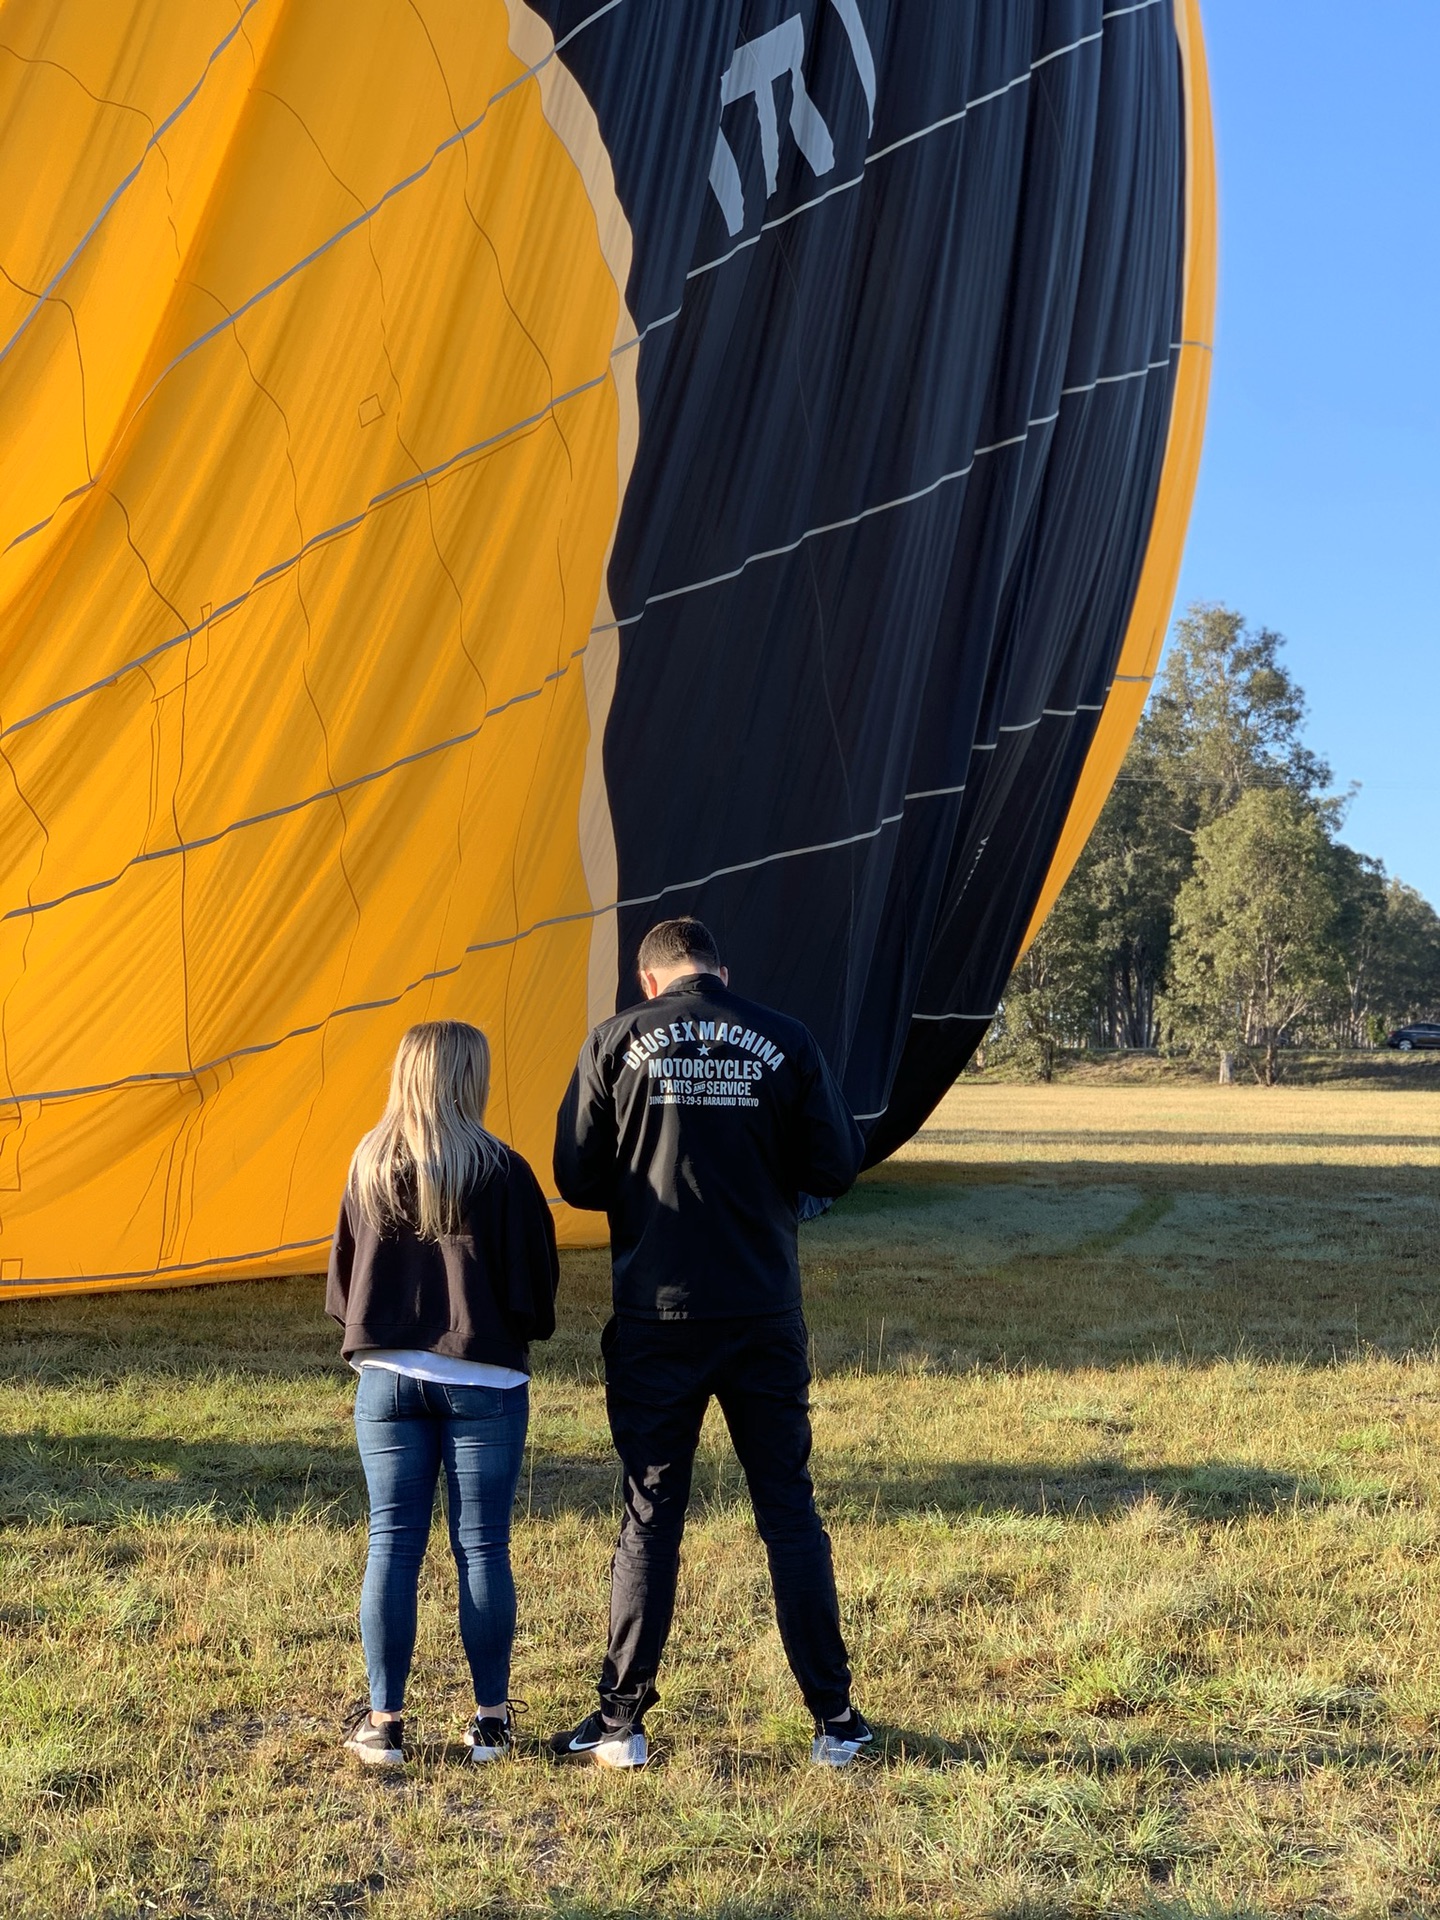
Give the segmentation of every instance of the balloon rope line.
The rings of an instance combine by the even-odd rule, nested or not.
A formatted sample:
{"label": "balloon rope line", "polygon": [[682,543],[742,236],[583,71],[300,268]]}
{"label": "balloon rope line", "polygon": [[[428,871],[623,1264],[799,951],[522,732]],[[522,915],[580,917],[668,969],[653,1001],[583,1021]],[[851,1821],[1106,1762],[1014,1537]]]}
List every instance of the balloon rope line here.
{"label": "balloon rope line", "polygon": [[538,412],[452,454],[436,466],[402,480],[373,496],[362,511],[312,536],[296,552],[257,574],[248,588],[213,609],[203,619],[93,681],[0,728],[2,739],[110,686],[172,649],[185,644],[244,605],[258,589],[294,569],[310,553],[360,527],[373,510],[456,469],[460,464],[494,450],[521,434],[535,430],[561,405],[604,384],[611,377],[608,369],[562,394]]}
{"label": "balloon rope line", "polygon": [[[978,460],[1025,444],[1032,432],[1055,424],[1061,416],[1058,410],[1030,419],[1022,432],[975,449],[966,464],[943,474],[919,488],[861,509],[854,514],[808,528],[784,544],[756,551],[728,570],[647,596],[636,613],[594,627],[591,635],[612,630],[623,630],[639,624],[648,608],[736,580],[755,564],[792,554],[811,539],[852,528],[871,518],[914,504],[968,477]],[[1164,358],[1123,374],[1099,376],[1087,384],[1061,389],[1061,400],[1092,395],[1101,387],[1133,382],[1171,365],[1176,347]]]}
{"label": "balloon rope line", "polygon": [[138,177],[150,153],[199,95],[215,63],[240,32],[244,20],[259,0],[246,0],[236,21],[210,53],[200,77],[189,92],[151,134],[137,162],[112,191],[87,229],[65,260],[35,298],[35,303],[0,351],[0,364],[4,361],[26,332],[42,308],[82,255],[114,207]]}
{"label": "balloon rope line", "polygon": [[73,900],[114,886],[134,867],[168,859],[214,844],[232,834],[276,820],[382,779],[400,770],[475,740],[487,722],[515,706],[537,699],[547,685],[563,677],[588,649],[588,643],[573,650],[569,661],[545,677],[540,686],[523,691],[487,709],[475,726],[402,756],[375,769],[318,790],[293,801],[236,820],[208,834],[137,855],[118,872],[106,878],[69,889],[58,896],[11,909],[0,915],[0,922],[47,911]]}
{"label": "balloon rope line", "polygon": [[[69,705],[104,689],[158,654],[187,641],[206,626],[226,616],[244,603],[255,590],[272,578],[296,564],[303,555],[303,550],[256,577],[249,588],[217,608],[194,628],[160,643],[144,655],[123,663],[104,676],[43,706],[0,729],[0,737],[32,724]],[[339,538],[362,525],[373,509],[420,484],[425,484],[439,477],[461,462],[517,433],[536,425],[552,410],[548,408],[504,429],[487,439],[464,448],[422,475],[409,477],[376,494],[360,512],[312,537],[315,544]],[[1029,81],[1034,67],[1002,87],[968,102],[954,113],[908,135],[867,157],[865,166],[960,122],[976,107],[1003,97]],[[746,247],[755,244],[767,232],[804,212],[808,212],[836,194],[859,184],[862,178],[861,174],[761,228],[759,233],[728,254],[692,270],[687,277],[692,279],[717,267]],[[267,293],[276,289],[351,228],[347,227],[311,255],[288,270],[267,288],[254,295],[225,320],[192,343],[171,365],[223,331]],[[619,354],[637,349],[650,334],[673,323],[683,312],[683,305],[652,321],[634,336],[615,347],[609,357],[613,361]],[[4,550],[8,551],[44,530],[63,506],[89,491],[94,482],[87,482],[64,496],[52,513],[13,537]],[[602,384],[611,375],[605,371],[554,399],[552,406],[556,407]],[[1094,42],[1101,35],[1088,35],[1043,57],[1033,65],[1042,66]],[[609,4],[580,23],[556,45],[556,52],[620,1],[611,0]],[[1158,4],[1160,0],[1141,0],[1137,7],[1121,9],[1120,13],[1139,12]],[[377,207],[390,195],[411,182],[406,180],[387,190]],[[411,180],[421,178],[428,167],[428,162]],[[1115,379],[1138,377],[1134,375],[1111,377]],[[480,124],[477,119],[465,132]],[[165,378],[168,368],[158,378]]]}
{"label": "balloon rope line", "polygon": [[[623,4],[625,0],[605,0],[605,4],[579,23],[539,61],[492,94],[474,120],[442,140],[422,164],[383,192],[374,204],[340,227],[311,251],[238,305],[227,319],[197,335],[172,358],[133,407],[116,438],[121,438],[172,372],[187,359],[229,328],[233,323],[317,261],[341,241],[375,218],[390,200],[425,178],[442,155],[480,128],[496,104],[538,74],[560,51],[593,23]],[[89,490],[89,483],[66,494],[53,512],[17,535],[6,545],[5,552],[42,531],[65,504]]]}
{"label": "balloon rope line", "polygon": [[[552,683],[565,676],[588,648],[588,639],[536,686],[514,695],[487,710],[475,726],[414,751],[376,768],[283,805],[237,819],[203,836],[136,856],[114,875],[72,888],[57,896],[0,912],[0,922],[34,915],[117,884],[132,867],[175,857],[384,778],[410,765],[474,741],[485,722],[540,695]],[[868,518],[920,501],[969,474],[978,459],[1024,444],[1030,432],[1053,423],[1059,415],[1052,413],[1027,423],[1026,432],[975,450],[967,465],[901,497],[876,504],[842,520],[807,529],[788,544],[749,555],[735,569],[649,597],[638,614],[591,628],[590,635],[637,626],[648,607],[728,582],[764,560],[786,556],[814,538],[853,527]],[[1094,382],[1062,390],[1062,399],[1089,396],[1101,387],[1129,383],[1169,364],[1168,358],[1124,374],[1097,377]],[[82,695],[86,689],[0,730],[0,740]],[[332,535],[328,532],[313,537],[291,561],[278,563],[260,578],[274,578]],[[143,666],[156,655],[193,637],[189,631],[161,644],[132,666]],[[232,611],[242,597],[212,613],[196,632]],[[1045,709],[1041,717],[1072,717],[1072,711],[1095,710],[1082,707],[1072,710]],[[1000,728],[1001,732],[1029,731],[1038,720]],[[129,668],[121,669],[96,686],[109,684]],[[994,742],[977,744],[975,751],[993,751]],[[419,485],[428,475],[405,486]]]}
{"label": "balloon rope line", "polygon": [[87,1273],[70,1275],[38,1276],[25,1275],[12,1281],[0,1281],[0,1290],[8,1286],[28,1289],[37,1286],[63,1285],[68,1282],[76,1285],[137,1280],[251,1263],[283,1254],[329,1246],[332,1235],[326,1235],[286,1242],[267,1248],[232,1254],[220,1254],[210,1258],[156,1265],[139,1269],[95,1274]]}
{"label": "balloon rope line", "polygon": [[[763,223],[755,234],[743,239],[725,253],[690,270],[686,280],[693,280],[717,269],[757,245],[765,235],[862,184],[867,168],[940,131],[961,124],[973,110],[995,102],[1028,85],[1034,74],[1058,59],[1065,58],[1104,39],[1103,25],[1101,30],[1080,37],[1032,61],[1025,70],[997,88],[968,100],[963,106],[867,155],[859,172],[789,211]],[[1160,5],[1162,0],[1137,0],[1137,4],[1105,13],[1103,20],[1116,19]]]}
{"label": "balloon rope line", "polygon": [[966,782],[905,796],[899,810],[886,814],[870,829],[830,840],[783,849],[745,861],[726,863],[705,874],[672,881],[655,891],[536,920],[511,935],[469,943],[455,963],[426,971],[394,993],[334,1008],[327,1014],[272,1039],[239,1047],[191,1068],[138,1073],[99,1083],[0,1095],[0,1110],[45,1102],[89,1097],[133,1087],[181,1082],[235,1061],[267,1053],[294,1040],[316,1034],[332,1020],[392,1007],[433,980],[454,977],[470,955],[506,949],[549,929],[591,921],[606,914],[654,904],[676,891],[694,891],[716,879],[782,862],[840,850],[875,839],[902,822],[909,802],[962,795]]}
{"label": "balloon rope line", "polygon": [[[607,4],[575,26],[540,63],[496,94],[474,121],[445,140],[421,167],[386,190],[372,208],[343,227],[235,309],[239,315],[280,288],[380,209],[389,199],[425,177],[438,155],[481,125],[495,101],[540,70],[563,47],[622,2],[607,0]],[[1011,81],[966,103],[961,108],[865,157],[864,168],[949,127],[959,124],[977,107],[999,99],[1028,84],[1035,71],[1103,39],[1103,28],[1042,56]],[[687,274],[687,280],[709,273],[758,242],[765,234],[861,184],[863,171],[773,221],[764,223],[756,235]],[[42,532],[63,507],[90,490],[89,482],[66,493],[51,513],[12,537],[5,552]],[[158,385],[186,358],[224,330],[227,322],[197,337],[163,369],[134,412],[146,404]],[[650,322],[641,332],[615,349],[616,354],[637,347],[651,333],[679,318],[684,305]],[[1138,0],[1138,4],[1103,15],[1104,19],[1120,18],[1160,4],[1162,0]]]}
{"label": "balloon rope line", "polygon": [[[121,1271],[67,1275],[25,1275],[12,1279],[0,1280],[0,1294],[7,1288],[32,1288],[38,1286],[91,1285],[97,1283],[139,1280],[245,1265],[284,1254],[328,1247],[333,1235],[327,1234],[289,1241],[265,1248],[235,1253],[226,1253],[189,1261],[165,1263],[143,1268]],[[566,1204],[557,1196],[546,1196],[547,1205],[553,1208]]]}

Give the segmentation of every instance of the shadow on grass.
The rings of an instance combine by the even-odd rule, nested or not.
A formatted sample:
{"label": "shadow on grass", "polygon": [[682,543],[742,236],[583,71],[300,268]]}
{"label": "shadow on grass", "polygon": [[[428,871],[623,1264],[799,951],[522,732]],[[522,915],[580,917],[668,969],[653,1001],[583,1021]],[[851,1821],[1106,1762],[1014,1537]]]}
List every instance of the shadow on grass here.
{"label": "shadow on grass", "polygon": [[[282,1279],[233,1280],[174,1288],[27,1300],[11,1298],[0,1288],[0,1387],[35,1388],[100,1387],[137,1377],[163,1392],[167,1383],[239,1378],[269,1383],[294,1382],[322,1389],[354,1378],[341,1356],[341,1329],[324,1315],[325,1276],[312,1274]],[[598,1356],[598,1333],[609,1311],[608,1253],[592,1250],[565,1251],[560,1303],[562,1324],[556,1339],[534,1353],[547,1372],[574,1372],[579,1361],[587,1371]]]}
{"label": "shadow on grass", "polygon": [[67,1524],[101,1525],[205,1512],[224,1522],[241,1523],[326,1513],[337,1524],[352,1524],[365,1516],[364,1481],[354,1447],[327,1449],[295,1442],[242,1444],[101,1433],[60,1434],[39,1428],[0,1440],[0,1525],[34,1524],[57,1519]]}
{"label": "shadow on grass", "polygon": [[[362,1472],[351,1444],[252,1443],[98,1433],[60,1434],[39,1427],[0,1441],[0,1524],[109,1524],[203,1513],[228,1524],[322,1515],[336,1526],[360,1523],[366,1512]],[[907,1517],[1004,1518],[1022,1522],[1120,1516],[1151,1498],[1189,1518],[1206,1519],[1355,1500],[1356,1485],[1222,1461],[1139,1470],[1107,1457],[1064,1463],[953,1462],[923,1474],[889,1475],[842,1459],[818,1462],[819,1501],[830,1519],[891,1521]],[[519,1521],[570,1514],[611,1522],[619,1510],[618,1466],[610,1456],[558,1455],[531,1450],[522,1471],[516,1510]],[[718,1483],[698,1488],[691,1507],[695,1518],[745,1504],[743,1481],[733,1461],[722,1455]]]}
{"label": "shadow on grass", "polygon": [[[1070,1463],[955,1462],[927,1474],[881,1475],[837,1471],[832,1463],[820,1462],[817,1474],[822,1505],[833,1517],[890,1519],[925,1516],[1033,1519],[1119,1516],[1149,1499],[1193,1519],[1223,1519],[1290,1508],[1312,1508],[1356,1499],[1356,1483],[1327,1484],[1323,1478],[1216,1460],[1187,1466],[1135,1468],[1115,1459],[1098,1458]],[[1373,1494],[1382,1498],[1386,1489],[1377,1481]]]}
{"label": "shadow on grass", "polygon": [[[829,1895],[817,1903],[787,1891],[779,1900],[774,1896],[678,1906],[661,1900],[620,1906],[558,1896],[546,1909],[548,1920],[778,1920],[882,1920],[895,1909],[861,1894],[852,1898]],[[1257,1906],[1233,1906],[1203,1899],[1151,1896],[1131,1904],[1106,1901],[1102,1909],[1089,1900],[1081,1904],[1043,1897],[995,1905],[983,1900],[972,1906],[947,1905],[934,1911],[966,1915],[967,1920],[1076,1920],[1102,1912],[1110,1920],[1263,1920],[1267,1910]],[[499,1910],[489,1905],[446,1910],[446,1920],[499,1920]],[[1397,1918],[1426,1911],[1418,1907],[1394,1909]],[[902,1911],[915,1912],[909,1904]]]}
{"label": "shadow on grass", "polygon": [[[1038,1129],[1021,1135],[992,1128],[936,1128],[917,1135],[908,1150],[914,1157],[887,1161],[866,1173],[820,1220],[842,1217],[871,1195],[884,1195],[887,1205],[923,1206],[929,1197],[945,1203],[975,1189],[1018,1189],[1021,1204],[1026,1190],[1137,1187],[1144,1191],[1208,1192],[1223,1200],[1238,1195],[1296,1197],[1327,1202],[1422,1199],[1433,1205],[1434,1161],[1374,1157],[1370,1149],[1434,1151],[1440,1139],[1434,1132],[1393,1136],[1388,1146],[1376,1135],[1295,1134],[1295,1145],[1355,1148],[1355,1159],[1319,1158],[1235,1159],[1227,1156],[1237,1146],[1281,1141],[1288,1137],[1273,1133],[1153,1132],[1149,1138],[1159,1152],[1152,1158],[1134,1152],[1145,1136],[1131,1130],[1108,1133]],[[1052,1158],[1023,1155],[1033,1143],[1071,1149]],[[965,1146],[999,1148],[1007,1157],[965,1158]],[[813,1224],[801,1227],[801,1251]],[[1226,1150],[1207,1159],[1205,1147]],[[1166,1157],[1166,1144],[1182,1150]]]}
{"label": "shadow on grass", "polygon": [[[1220,1519],[1388,1497],[1384,1481],[1338,1480],[1222,1461],[1141,1469],[1105,1457],[1066,1463],[957,1461],[920,1474],[889,1474],[832,1457],[816,1461],[817,1497],[827,1519],[855,1521],[923,1518],[1034,1521],[1121,1517],[1150,1499],[1188,1519]],[[518,1512],[546,1518],[565,1513],[604,1518],[618,1513],[618,1470],[614,1461],[538,1455],[529,1481],[522,1476]],[[719,1490],[698,1484],[690,1511],[695,1519],[746,1501],[739,1466],[722,1455]]]}
{"label": "shadow on grass", "polygon": [[[1029,1128],[1022,1139],[1032,1158],[1035,1147],[1053,1146],[1085,1149],[1085,1159],[1064,1164],[1089,1165],[1098,1149],[1151,1146],[1179,1154],[1189,1151],[1203,1159],[1205,1149],[1225,1149],[1262,1144],[1269,1149],[1310,1149],[1317,1150],[1315,1161],[1297,1163],[1333,1167],[1335,1151],[1349,1147],[1372,1152],[1382,1149],[1408,1149],[1433,1153],[1436,1142],[1433,1130],[1400,1134],[1281,1131],[1257,1128],[1228,1131],[1144,1129],[1111,1131]],[[933,1127],[924,1129],[916,1136],[918,1146],[945,1149],[984,1146],[1015,1149],[1016,1134],[1011,1129]],[[1272,1173],[1291,1169],[1291,1161],[1277,1159],[1271,1166]],[[1404,1168],[1412,1163],[1396,1161],[1381,1164]],[[1432,1166],[1428,1161],[1413,1164]]]}
{"label": "shadow on grass", "polygon": [[[1152,1360],[1199,1365],[1238,1357],[1328,1368],[1338,1356],[1427,1354],[1440,1345],[1440,1279],[1432,1256],[1438,1223],[1434,1168],[1404,1161],[1424,1138],[1419,1134],[1386,1136],[1399,1161],[1364,1161],[1376,1138],[1315,1133],[1316,1149],[1354,1139],[1355,1164],[1230,1164],[1179,1160],[1100,1158],[1135,1134],[1054,1136],[1088,1158],[1026,1164],[931,1158],[887,1163],[800,1237],[819,1372],[910,1366],[961,1376],[978,1366],[1092,1369]],[[167,1383],[220,1376],[327,1389],[347,1378],[317,1278],[37,1301],[0,1301],[0,1383],[24,1392],[136,1381],[163,1393]],[[558,1337],[531,1356],[541,1381],[594,1380],[600,1327],[609,1310],[608,1257],[600,1250],[564,1254]],[[981,1134],[963,1129],[957,1154]]]}
{"label": "shadow on grass", "polygon": [[937,1374],[963,1374],[978,1365],[1083,1370],[1154,1361],[1200,1367],[1237,1358],[1327,1369],[1340,1358],[1429,1355],[1440,1345],[1440,1282],[1432,1255],[1438,1224],[1433,1167],[1149,1164],[1096,1160],[987,1168],[936,1159],[891,1163],[866,1178],[803,1236],[812,1329],[821,1372],[911,1367]]}

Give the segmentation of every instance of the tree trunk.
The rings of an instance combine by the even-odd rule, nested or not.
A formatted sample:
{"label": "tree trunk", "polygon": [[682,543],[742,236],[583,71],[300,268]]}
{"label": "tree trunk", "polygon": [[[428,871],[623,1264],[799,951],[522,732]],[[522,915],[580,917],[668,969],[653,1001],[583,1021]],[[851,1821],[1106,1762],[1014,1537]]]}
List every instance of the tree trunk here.
{"label": "tree trunk", "polygon": [[1117,980],[1119,990],[1116,1017],[1116,1042],[1128,1048],[1135,1046],[1134,997],[1134,978],[1132,957],[1127,946],[1119,966]]}
{"label": "tree trunk", "polygon": [[1278,1050],[1275,1036],[1273,1032],[1267,1034],[1264,1059],[1264,1084],[1268,1087],[1274,1087],[1279,1080]]}
{"label": "tree trunk", "polygon": [[1234,1084],[1234,1056],[1232,1052],[1225,1051],[1220,1053],[1218,1083],[1223,1086]]}

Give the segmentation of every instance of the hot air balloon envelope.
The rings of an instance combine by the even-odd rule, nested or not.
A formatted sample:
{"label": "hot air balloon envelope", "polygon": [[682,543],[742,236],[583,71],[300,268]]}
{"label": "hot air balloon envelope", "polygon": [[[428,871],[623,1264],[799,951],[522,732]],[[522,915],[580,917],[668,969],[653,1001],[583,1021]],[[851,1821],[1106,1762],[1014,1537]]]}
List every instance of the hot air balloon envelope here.
{"label": "hot air balloon envelope", "polygon": [[[180,0],[4,0],[0,41],[0,1261],[11,1293],[311,1270],[320,1264],[350,1149],[378,1112],[396,1039],[416,1019],[453,1016],[483,1024],[496,1048],[491,1124],[546,1169],[556,1103],[589,1025],[632,999],[637,941],[656,918],[693,911],[715,928],[738,986],[810,1023],[881,1157],[916,1129],[982,1034],[1018,951],[1085,840],[1139,713],[1167,617],[1199,448],[1214,275],[1209,125],[1195,0]],[[599,1221],[558,1209],[562,1236],[593,1240]]]}

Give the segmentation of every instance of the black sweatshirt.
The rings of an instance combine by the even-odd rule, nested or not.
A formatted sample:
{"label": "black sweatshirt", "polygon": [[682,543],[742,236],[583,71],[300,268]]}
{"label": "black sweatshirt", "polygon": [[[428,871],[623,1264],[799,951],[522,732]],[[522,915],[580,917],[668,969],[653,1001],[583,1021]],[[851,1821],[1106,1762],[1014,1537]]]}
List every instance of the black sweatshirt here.
{"label": "black sweatshirt", "polygon": [[528,1341],[549,1338],[555,1327],[554,1301],[559,1275],[552,1212],[527,1161],[507,1148],[507,1163],[474,1190],[465,1208],[466,1231],[428,1242],[404,1222],[379,1235],[364,1219],[348,1185],[342,1202],[328,1266],[326,1312],[344,1328],[344,1358],[369,1347],[414,1349],[528,1372]]}
{"label": "black sweatshirt", "polygon": [[734,994],[715,975],[685,975],[659,996],[595,1028],[584,1048],[558,1116],[554,1171],[560,1194],[575,1207],[607,1211],[611,1230],[614,1306],[620,1316],[648,1319],[713,1319],[780,1314],[800,1306],[796,1203],[801,1192],[833,1198],[848,1190],[860,1168],[864,1139],[815,1040],[800,1022]]}

